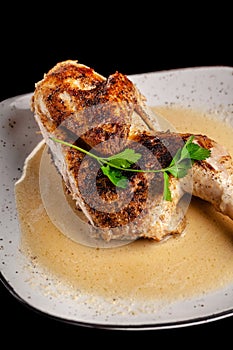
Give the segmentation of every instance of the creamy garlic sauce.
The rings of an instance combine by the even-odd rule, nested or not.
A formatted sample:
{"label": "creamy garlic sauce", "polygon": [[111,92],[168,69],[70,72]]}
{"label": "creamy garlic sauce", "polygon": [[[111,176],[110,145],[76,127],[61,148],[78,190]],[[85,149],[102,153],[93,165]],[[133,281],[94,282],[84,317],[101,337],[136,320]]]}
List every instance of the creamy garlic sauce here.
{"label": "creamy garlic sauce", "polygon": [[[129,298],[133,300],[148,299],[159,300],[175,300],[199,295],[223,287],[227,284],[233,282],[233,221],[217,212],[207,203],[193,197],[187,213],[187,226],[184,235],[173,237],[163,242],[158,243],[145,240],[141,240],[116,248],[93,248],[81,245],[72,241],[59,231],[52,223],[47,215],[42,203],[39,191],[38,171],[43,148],[36,152],[27,165],[26,175],[22,181],[18,182],[15,189],[17,206],[21,229],[21,250],[44,267],[64,284],[71,284],[73,288],[83,292],[110,298]],[[233,156],[233,128],[211,116],[197,111],[176,107],[169,107],[161,106],[152,109],[157,113],[166,118],[178,131],[205,134],[227,147]]]}

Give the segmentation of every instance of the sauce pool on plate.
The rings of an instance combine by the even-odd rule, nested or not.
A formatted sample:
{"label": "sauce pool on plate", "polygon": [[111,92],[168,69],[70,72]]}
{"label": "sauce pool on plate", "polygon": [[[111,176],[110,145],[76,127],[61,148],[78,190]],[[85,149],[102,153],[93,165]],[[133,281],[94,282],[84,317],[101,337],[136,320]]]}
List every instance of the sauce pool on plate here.
{"label": "sauce pool on plate", "polygon": [[[17,182],[15,189],[17,207],[21,230],[21,251],[42,266],[56,277],[61,283],[68,284],[75,290],[109,298],[123,298],[133,300],[175,300],[183,298],[187,298],[221,288],[233,281],[233,221],[214,210],[212,206],[201,200],[193,197],[187,211],[187,225],[184,235],[172,237],[160,243],[144,240],[139,240],[127,245],[114,248],[94,248],[79,244],[70,239],[56,228],[48,216],[42,202],[39,189],[39,167],[44,145],[40,145],[28,160],[25,173],[21,180]],[[219,121],[215,115],[209,115],[199,111],[177,107],[160,106],[151,108],[172,124],[178,132],[204,133],[226,147],[233,156],[233,128],[227,124]]]}

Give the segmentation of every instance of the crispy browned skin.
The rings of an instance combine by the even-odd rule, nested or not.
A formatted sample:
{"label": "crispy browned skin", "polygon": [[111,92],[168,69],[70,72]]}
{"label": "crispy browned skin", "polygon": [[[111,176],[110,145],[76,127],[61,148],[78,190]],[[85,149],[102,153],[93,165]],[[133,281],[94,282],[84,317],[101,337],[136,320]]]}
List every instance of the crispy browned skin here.
{"label": "crispy browned skin", "polygon": [[[118,72],[111,75],[106,79],[90,68],[75,61],[68,60],[60,63],[53,67],[36,86],[32,101],[32,109],[45,140],[48,145],[56,167],[62,176],[68,190],[73,198],[86,216],[93,230],[94,234],[106,240],[117,239],[134,239],[140,237],[151,238],[158,241],[171,234],[183,232],[185,225],[185,214],[179,204],[185,192],[191,192],[188,182],[192,179],[190,173],[184,182],[170,176],[170,185],[172,192],[172,202],[163,200],[163,174],[159,173],[139,173],[127,172],[123,174],[129,179],[129,186],[125,189],[116,188],[101,171],[97,162],[91,158],[72,148],[53,142],[49,136],[54,136],[73,143],[88,150],[93,148],[103,156],[109,156],[127,147],[133,148],[144,156],[136,166],[142,169],[157,169],[167,167],[178,149],[182,147],[190,134],[182,134],[167,132],[153,132],[149,131],[153,126],[148,118],[144,97],[126,76]],[[193,186],[194,194],[210,202],[220,211],[227,215],[232,216],[232,192],[228,193],[224,188],[222,174],[227,174],[231,192],[233,183],[232,166],[232,161],[225,149],[223,153],[224,159],[219,156],[217,162],[222,164],[222,168],[216,169],[211,161],[196,162],[192,170]],[[214,141],[203,135],[195,135],[195,142],[208,149],[217,150],[218,146]],[[146,130],[138,130],[135,113],[143,120]],[[218,188],[217,199],[211,196],[208,190],[208,186],[216,187],[217,182]],[[223,167],[227,164],[227,170]]]}
{"label": "crispy browned skin", "polygon": [[[86,202],[95,226],[106,228],[118,227],[130,223],[138,217],[143,210],[148,210],[148,200],[161,200],[163,193],[163,177],[161,173],[149,173],[151,174],[132,172],[122,172],[129,179],[130,185],[125,189],[117,189],[103,173],[99,168],[99,164],[90,157],[85,157],[83,153],[68,147],[66,149],[66,161],[69,166],[69,170],[76,181],[77,186],[81,189],[82,195]],[[140,161],[140,167],[135,165],[131,167],[134,169],[160,169],[169,165],[175,153],[184,143],[182,139],[179,135],[168,133],[159,133],[154,137],[144,132],[143,133],[132,136],[125,146],[135,150],[143,155]],[[96,202],[99,198],[98,209],[96,211]],[[108,212],[106,209],[108,202],[110,203]],[[101,147],[97,150],[101,153]],[[146,148],[149,152],[144,152]],[[169,153],[169,148],[173,150]],[[96,188],[92,185],[96,183]],[[128,205],[123,205],[124,201]],[[127,198],[131,198],[130,202]],[[97,199],[97,192],[99,197]]]}
{"label": "crispy browned skin", "polygon": [[[54,67],[45,75],[43,80],[37,83],[34,95],[32,101],[32,108],[40,118],[40,122],[45,126],[48,132],[53,132],[58,128],[67,129],[76,135],[82,135],[82,139],[92,147],[100,142],[105,140],[113,135],[120,137],[127,138],[132,120],[132,115],[135,110],[139,110],[145,99],[136,88],[132,82],[124,75],[118,72],[114,73],[106,79],[97,73],[92,69],[77,62],[68,60],[64,62],[59,63]],[[93,127],[95,130],[93,134]]]}

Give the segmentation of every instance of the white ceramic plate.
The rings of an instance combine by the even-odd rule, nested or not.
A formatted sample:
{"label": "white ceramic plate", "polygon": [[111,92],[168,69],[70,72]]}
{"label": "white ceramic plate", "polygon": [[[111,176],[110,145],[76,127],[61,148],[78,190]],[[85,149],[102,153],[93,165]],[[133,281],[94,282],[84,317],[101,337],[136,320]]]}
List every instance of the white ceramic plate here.
{"label": "white ceramic plate", "polygon": [[[29,102],[32,94],[27,94],[10,98],[0,103],[0,177],[1,181],[0,192],[1,210],[0,215],[1,265],[1,273],[3,284],[20,300],[36,310],[64,321],[84,326],[110,329],[141,330],[174,328],[203,323],[231,316],[233,315],[233,284],[199,298],[193,298],[166,305],[158,305],[149,303],[128,305],[123,303],[113,305],[102,299],[93,295],[81,295],[77,298],[68,290],[51,277],[45,276],[43,271],[32,266],[32,262],[20,252],[19,247],[20,234],[14,197],[14,184],[21,175],[25,159],[42,138],[37,132],[38,128],[31,113]],[[221,110],[221,117],[228,119],[229,124],[233,125],[233,67],[198,67],[134,75],[129,76],[147,98],[149,106],[180,103],[184,106],[199,108],[208,112]]]}

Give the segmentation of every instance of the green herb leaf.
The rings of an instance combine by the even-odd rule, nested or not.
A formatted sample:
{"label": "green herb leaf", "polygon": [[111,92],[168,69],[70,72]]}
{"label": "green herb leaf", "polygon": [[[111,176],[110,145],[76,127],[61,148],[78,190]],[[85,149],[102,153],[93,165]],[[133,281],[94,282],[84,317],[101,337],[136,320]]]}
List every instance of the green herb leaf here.
{"label": "green herb leaf", "polygon": [[124,151],[110,157],[106,158],[107,161],[110,166],[116,166],[121,168],[126,169],[130,168],[131,165],[135,163],[140,159],[142,155],[140,153],[136,153],[133,149],[126,148]]}
{"label": "green herb leaf", "polygon": [[207,149],[201,147],[193,142],[194,136],[192,134],[181,149],[179,149],[173,158],[168,168],[162,169],[164,172],[164,196],[167,200],[171,200],[170,191],[168,187],[169,185],[169,177],[165,176],[166,173],[170,173],[177,178],[182,178],[186,176],[189,170],[192,166],[195,160],[204,160],[211,155],[211,151]]}
{"label": "green herb leaf", "polygon": [[178,178],[182,178],[186,176],[188,172],[188,170],[192,167],[192,163],[190,159],[182,159],[184,160],[180,160],[174,164],[169,166],[167,169],[167,172],[171,173],[174,177]]}
{"label": "green herb leaf", "polygon": [[203,148],[196,144],[192,143],[193,144],[189,144],[187,148],[188,151],[191,159],[194,160],[204,160],[210,156],[211,152],[209,149],[207,149]]}
{"label": "green herb leaf", "polygon": [[194,160],[204,160],[210,156],[211,152],[209,149],[206,149],[202,147],[195,143],[193,143],[194,135],[193,135],[189,137],[189,138],[186,142],[181,151],[181,159],[189,158],[193,161]]}
{"label": "green herb leaf", "polygon": [[117,159],[125,160],[130,163],[133,164],[137,162],[141,157],[142,155],[140,153],[136,153],[133,149],[126,148],[124,151],[112,156],[108,157],[107,159],[110,161]]}
{"label": "green herb leaf", "polygon": [[118,187],[125,188],[127,187],[128,181],[126,177],[122,175],[122,173],[120,170],[112,168],[108,165],[104,166],[101,166],[101,169],[104,175],[106,175],[113,184]]}
{"label": "green herb leaf", "polygon": [[125,159],[117,158],[113,159],[110,159],[108,162],[109,165],[114,165],[118,167],[125,168],[123,169],[131,168],[129,167],[133,164],[132,163]]}
{"label": "green herb leaf", "polygon": [[171,192],[169,186],[169,176],[165,171],[163,174],[164,180],[164,184],[163,199],[167,201],[171,201],[172,199]]}
{"label": "green herb leaf", "polygon": [[193,143],[194,135],[191,135],[182,148],[178,149],[169,166],[165,168],[156,170],[150,170],[134,169],[130,168],[132,164],[136,163],[142,156],[140,153],[136,153],[133,149],[128,148],[119,153],[106,158],[98,156],[79,147],[58,139],[50,137],[53,141],[58,142],[66,146],[72,147],[84,153],[97,160],[101,166],[102,173],[107,176],[112,183],[117,187],[126,188],[128,184],[128,180],[122,173],[122,171],[141,172],[163,172],[164,180],[164,187],[163,196],[165,200],[170,201],[172,200],[171,192],[169,186],[169,174],[177,178],[182,178],[187,175],[188,171],[196,160],[204,160],[211,155],[211,151],[201,147],[195,143]]}
{"label": "green herb leaf", "polygon": [[[193,135],[191,136],[190,136],[180,151],[180,158],[183,159],[187,158],[191,158],[190,152],[191,150],[192,145],[196,145],[193,143],[194,135]],[[197,146],[199,147],[198,144]]]}

